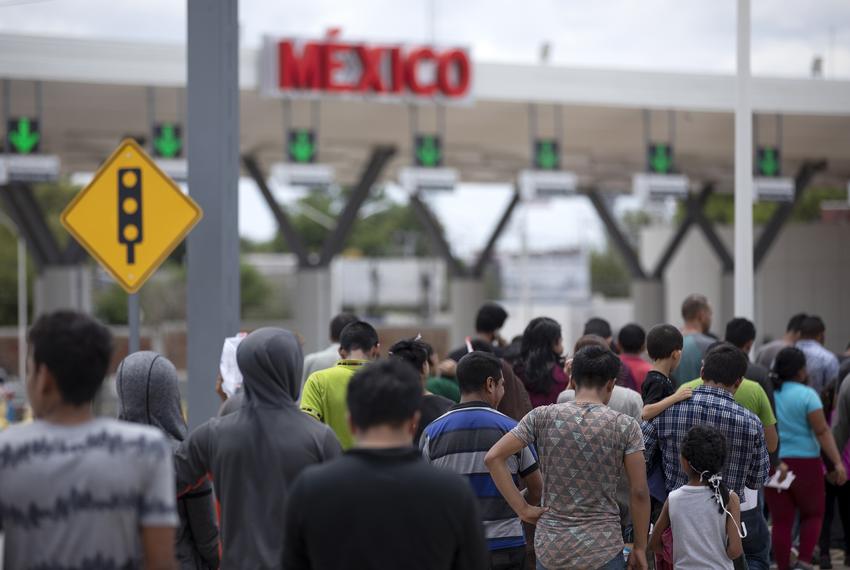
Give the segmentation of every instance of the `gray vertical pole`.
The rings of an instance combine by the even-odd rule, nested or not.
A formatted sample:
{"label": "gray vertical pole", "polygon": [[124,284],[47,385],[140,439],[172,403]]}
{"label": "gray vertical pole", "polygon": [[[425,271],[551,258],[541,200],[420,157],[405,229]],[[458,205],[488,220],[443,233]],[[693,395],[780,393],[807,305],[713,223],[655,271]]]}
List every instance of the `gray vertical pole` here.
{"label": "gray vertical pole", "polygon": [[42,120],[43,110],[43,83],[40,81],[36,81],[34,86],[35,96],[35,118],[39,123],[40,127],[43,131],[43,124]]}
{"label": "gray vertical pole", "polygon": [[140,308],[139,293],[128,294],[128,326],[129,330],[128,349],[128,355],[140,351]]}
{"label": "gray vertical pole", "polygon": [[238,0],[187,0],[188,11],[187,50],[187,115],[189,192],[204,211],[204,218],[188,237],[188,399],[190,427],[195,427],[215,414],[219,404],[214,385],[224,338],[238,332],[240,321],[238,206],[239,154],[238,21]]}
{"label": "gray vertical pole", "polygon": [[737,63],[735,129],[734,252],[734,316],[754,319],[753,216],[753,132],[750,69],[750,59],[751,13],[750,0],[737,0]]}
{"label": "gray vertical pole", "polygon": [[148,123],[149,124],[148,137],[149,142],[148,147],[149,152],[153,155],[155,147],[154,138],[156,119],[156,97],[155,88],[149,85],[146,89],[146,103]]}
{"label": "gray vertical pole", "polygon": [[[4,130],[7,128],[8,122],[11,118],[11,81],[8,79],[3,79],[3,126]],[[5,143],[3,146],[7,154],[10,150]]]}
{"label": "gray vertical pole", "polygon": [[17,263],[18,311],[18,376],[21,381],[25,378],[26,371],[27,339],[28,313],[27,309],[28,305],[27,274],[26,272],[27,264],[26,256],[27,252],[25,239],[18,233]]}

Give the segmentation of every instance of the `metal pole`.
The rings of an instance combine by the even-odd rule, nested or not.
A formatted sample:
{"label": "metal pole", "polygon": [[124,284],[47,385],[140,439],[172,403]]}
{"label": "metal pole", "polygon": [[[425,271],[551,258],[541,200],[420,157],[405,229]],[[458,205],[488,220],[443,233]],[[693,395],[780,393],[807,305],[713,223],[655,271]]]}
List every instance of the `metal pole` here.
{"label": "metal pole", "polygon": [[527,323],[532,319],[531,312],[531,298],[529,268],[529,216],[530,202],[525,198],[520,204],[520,290],[520,299],[522,322]]}
{"label": "metal pole", "polygon": [[140,308],[139,293],[128,295],[128,326],[129,330],[128,347],[128,354],[132,354],[140,350]]}
{"label": "metal pole", "polygon": [[[8,124],[8,123],[11,118],[11,81],[8,79],[3,79],[3,123],[4,129]],[[10,149],[4,144],[4,149],[6,153],[9,153]]]}
{"label": "metal pole", "polygon": [[34,86],[35,96],[35,117],[39,124],[39,125],[43,125],[42,119],[43,111],[43,83],[40,81],[36,81]]}
{"label": "metal pole", "polygon": [[289,160],[289,129],[294,128],[292,120],[291,103],[291,99],[284,98],[282,101],[282,119],[283,141],[283,152],[284,160],[288,162]]}
{"label": "metal pole", "polygon": [[188,279],[187,302],[188,342],[188,398],[190,427],[195,427],[216,414],[219,404],[214,388],[223,339],[238,332],[240,323],[239,243],[238,224],[239,136],[239,100],[238,77],[239,45],[237,0],[187,0],[187,96],[188,168],[190,193],[204,211],[204,218],[188,237]]}
{"label": "metal pole", "polygon": [[154,137],[156,121],[156,97],[155,88],[149,85],[146,89],[146,103],[147,117],[149,125],[149,139],[148,150],[153,155],[155,149],[154,144]]}
{"label": "metal pole", "polygon": [[17,270],[18,324],[18,376],[22,381],[26,375],[27,341],[26,337],[28,322],[28,313],[27,309],[28,303],[27,278],[26,267],[27,269],[26,256],[27,252],[25,239],[19,233],[17,248]]}
{"label": "metal pole", "polygon": [[754,319],[753,217],[753,196],[752,143],[753,130],[752,117],[750,70],[750,0],[737,0],[737,90],[735,120],[735,200],[734,241],[734,316]]}

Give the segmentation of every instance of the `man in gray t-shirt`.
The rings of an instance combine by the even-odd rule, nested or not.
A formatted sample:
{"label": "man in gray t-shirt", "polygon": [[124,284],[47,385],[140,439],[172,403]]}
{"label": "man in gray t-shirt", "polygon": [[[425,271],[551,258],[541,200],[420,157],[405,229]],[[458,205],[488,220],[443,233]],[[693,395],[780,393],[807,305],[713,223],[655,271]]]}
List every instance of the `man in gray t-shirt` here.
{"label": "man in gray t-shirt", "polygon": [[177,521],[171,447],[157,429],[100,417],[73,427],[38,420],[28,425],[14,426],[0,434],[0,517],[5,535],[4,563],[6,568],[92,568],[99,559],[103,568],[141,568],[144,558],[139,531],[147,527],[176,527]]}
{"label": "man in gray t-shirt", "polygon": [[82,568],[171,568],[174,564],[174,528],[177,524],[175,479],[172,464],[172,449],[161,432],[155,428],[94,417],[91,404],[104,379],[112,351],[109,329],[87,316],[69,311],[60,311],[40,317],[29,332],[27,392],[36,420],[30,424],[13,426],[0,434],[0,525],[5,535],[4,567],[8,569]]}

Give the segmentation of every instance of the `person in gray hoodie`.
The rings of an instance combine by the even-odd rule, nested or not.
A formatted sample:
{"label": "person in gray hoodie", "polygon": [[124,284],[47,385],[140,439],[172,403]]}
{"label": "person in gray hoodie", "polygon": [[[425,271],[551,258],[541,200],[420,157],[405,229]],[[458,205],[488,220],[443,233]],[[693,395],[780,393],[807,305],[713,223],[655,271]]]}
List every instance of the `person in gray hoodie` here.
{"label": "person in gray hoodie", "polygon": [[[166,358],[154,352],[142,351],[129,355],[119,365],[116,381],[119,405],[119,419],[130,422],[154,426],[163,431],[173,444],[174,450],[186,438],[188,430],[182,411],[177,372],[173,364]],[[180,521],[176,534],[175,554],[182,570],[205,570],[219,568],[218,531],[210,481],[205,477],[195,489],[179,498],[177,504]]]}
{"label": "person in gray hoodie", "polygon": [[180,493],[193,492],[197,482],[210,472],[221,508],[222,568],[268,569],[281,568],[283,557],[283,519],[292,483],[306,466],[330,460],[341,454],[341,447],[332,430],[301,411],[295,403],[299,393],[303,359],[300,344],[293,333],[279,328],[261,328],[248,335],[237,348],[237,363],[243,376],[244,403],[238,410],[225,416],[212,418],[192,432],[176,452],[175,465]]}

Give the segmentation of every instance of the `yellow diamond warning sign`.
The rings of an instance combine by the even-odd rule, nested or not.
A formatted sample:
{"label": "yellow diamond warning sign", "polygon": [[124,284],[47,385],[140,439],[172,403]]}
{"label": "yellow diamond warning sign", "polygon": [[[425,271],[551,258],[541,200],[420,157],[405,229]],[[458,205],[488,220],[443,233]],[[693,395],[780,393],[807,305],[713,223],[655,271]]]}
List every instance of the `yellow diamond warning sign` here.
{"label": "yellow diamond warning sign", "polygon": [[61,215],[61,223],[72,235],[116,280],[129,293],[135,293],[203,216],[200,207],[177,186],[154,162],[134,140],[128,139],[123,141],[95,175],[91,183],[78,194]]}

